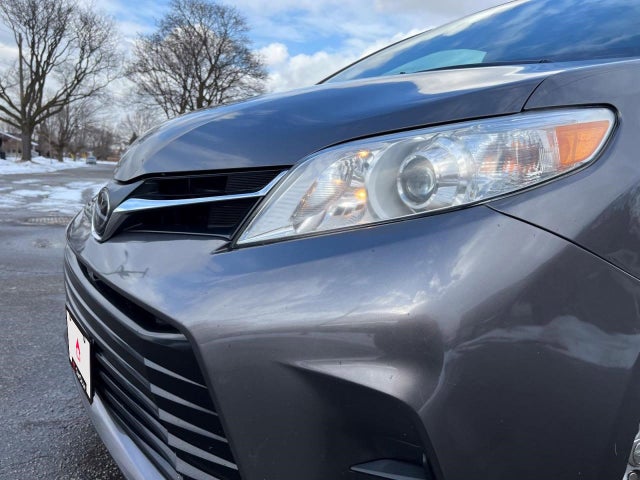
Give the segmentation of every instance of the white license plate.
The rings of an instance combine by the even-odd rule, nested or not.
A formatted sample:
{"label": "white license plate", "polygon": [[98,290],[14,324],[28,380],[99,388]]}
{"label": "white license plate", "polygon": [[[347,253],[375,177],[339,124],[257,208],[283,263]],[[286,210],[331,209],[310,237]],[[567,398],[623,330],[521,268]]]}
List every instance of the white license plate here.
{"label": "white license plate", "polygon": [[82,332],[68,311],[66,311],[68,343],[69,359],[73,370],[89,400],[92,401],[91,364],[91,342]]}

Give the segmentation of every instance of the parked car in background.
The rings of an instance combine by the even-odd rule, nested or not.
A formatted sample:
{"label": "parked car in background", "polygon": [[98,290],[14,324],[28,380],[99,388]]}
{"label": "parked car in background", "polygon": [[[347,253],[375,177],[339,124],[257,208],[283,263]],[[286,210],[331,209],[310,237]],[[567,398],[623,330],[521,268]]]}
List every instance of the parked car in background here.
{"label": "parked car in background", "polygon": [[86,157],[86,164],[96,164],[97,162],[96,156],[90,155]]}
{"label": "parked car in background", "polygon": [[198,112],[169,121],[138,140],[120,160],[112,180],[68,226],[65,256],[69,357],[89,415],[126,477],[133,479],[318,480],[460,480],[464,479],[575,480],[631,479],[640,465],[640,448],[632,453],[640,416],[640,169],[636,152],[640,118],[640,1],[533,0],[511,2],[397,43],[354,64],[313,87]]}

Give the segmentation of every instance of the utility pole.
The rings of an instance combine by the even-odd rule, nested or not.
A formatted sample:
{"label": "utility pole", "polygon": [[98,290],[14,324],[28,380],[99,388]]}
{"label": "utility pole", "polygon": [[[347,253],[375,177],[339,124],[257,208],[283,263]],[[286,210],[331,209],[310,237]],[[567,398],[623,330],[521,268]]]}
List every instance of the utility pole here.
{"label": "utility pole", "polygon": [[18,33],[19,68],[19,79],[20,101],[20,105],[22,112],[21,116],[23,120],[22,125],[22,133],[21,137],[22,141],[22,153],[21,160],[25,158],[25,152],[27,152],[27,158],[31,159],[31,146],[30,141],[31,135],[25,136],[24,133],[25,129],[29,129],[30,127],[25,119],[27,118],[25,110],[26,109],[24,87],[23,51],[23,40],[22,33]]}

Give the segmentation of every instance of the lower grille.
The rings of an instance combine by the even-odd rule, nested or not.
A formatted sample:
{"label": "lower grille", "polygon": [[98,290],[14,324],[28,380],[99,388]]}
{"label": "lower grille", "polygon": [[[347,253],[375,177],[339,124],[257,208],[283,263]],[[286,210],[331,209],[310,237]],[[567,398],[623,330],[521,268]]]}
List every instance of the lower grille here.
{"label": "lower grille", "polygon": [[230,239],[237,229],[260,199],[252,198],[206,204],[151,210],[129,214],[119,230],[126,231],[172,233],[182,233],[212,235]]}
{"label": "lower grille", "polygon": [[183,334],[171,326],[158,322],[159,329],[150,329],[149,313],[141,323],[126,314],[121,307],[131,302],[83,268],[78,262],[68,273],[66,285],[69,308],[94,341],[95,362],[93,371],[95,391],[103,401],[113,418],[166,477],[170,479],[225,480],[239,480],[240,476],[219,418],[189,342]]}

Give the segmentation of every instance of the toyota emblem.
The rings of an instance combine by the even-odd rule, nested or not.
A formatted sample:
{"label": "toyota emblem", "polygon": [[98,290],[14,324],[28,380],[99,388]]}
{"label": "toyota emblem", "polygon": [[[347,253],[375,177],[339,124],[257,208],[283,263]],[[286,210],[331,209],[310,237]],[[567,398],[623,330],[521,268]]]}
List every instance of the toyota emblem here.
{"label": "toyota emblem", "polygon": [[93,228],[96,234],[100,236],[104,234],[108,222],[110,211],[110,207],[109,192],[107,187],[103,187],[98,194],[94,204],[92,219]]}

